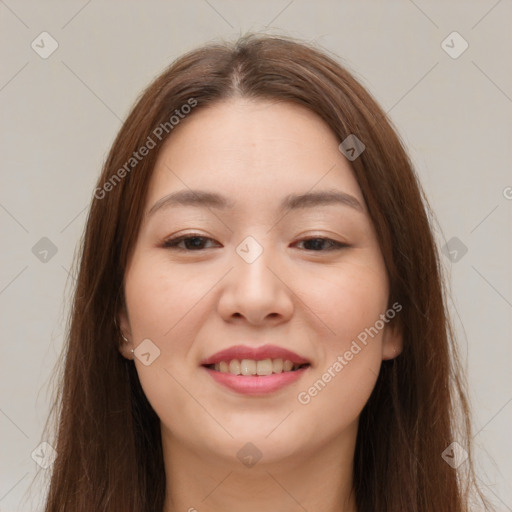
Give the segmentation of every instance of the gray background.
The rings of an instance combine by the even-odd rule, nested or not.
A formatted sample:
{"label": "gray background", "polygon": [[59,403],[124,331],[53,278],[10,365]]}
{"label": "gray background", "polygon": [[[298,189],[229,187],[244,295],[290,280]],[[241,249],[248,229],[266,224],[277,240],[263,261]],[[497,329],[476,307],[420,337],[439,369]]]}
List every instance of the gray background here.
{"label": "gray background", "polygon": [[[338,55],[375,96],[394,121],[407,146],[437,218],[436,229],[440,248],[448,241],[452,254],[441,257],[451,282],[451,307],[469,377],[474,414],[475,452],[479,477],[499,510],[512,510],[511,421],[512,410],[510,322],[512,313],[511,238],[512,178],[510,171],[512,92],[511,30],[512,8],[511,0],[466,2],[387,1],[325,1],[283,0],[248,2],[230,0],[152,1],[148,2],[92,1],[45,2],[0,0],[1,68],[0,72],[1,150],[0,222],[2,233],[2,264],[0,270],[1,344],[0,435],[0,511],[41,510],[41,489],[24,496],[39,467],[31,456],[42,440],[42,428],[49,409],[50,376],[63,342],[71,288],[73,256],[86,220],[86,209],[103,161],[118,129],[140,91],[176,57],[202,43],[219,37],[231,39],[249,30],[279,33],[314,41]],[[48,36],[38,36],[45,30],[59,43],[56,51],[45,59],[31,48],[32,40],[40,53],[51,48]],[[453,36],[442,42],[455,30],[470,46],[459,56],[464,41]],[[50,239],[58,252],[40,252],[49,246],[43,237]]]}

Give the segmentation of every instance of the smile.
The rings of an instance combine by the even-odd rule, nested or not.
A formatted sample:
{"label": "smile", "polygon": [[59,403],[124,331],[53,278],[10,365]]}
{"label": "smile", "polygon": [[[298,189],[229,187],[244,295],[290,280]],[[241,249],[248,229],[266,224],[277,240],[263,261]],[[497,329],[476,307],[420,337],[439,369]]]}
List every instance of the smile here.
{"label": "smile", "polygon": [[205,365],[209,369],[226,374],[248,376],[268,376],[274,374],[280,374],[286,372],[293,372],[310,365],[308,363],[300,364],[296,364],[289,360],[280,358],[274,359],[267,358],[262,360],[244,359],[241,360],[235,359],[228,361],[221,361],[215,364]]}
{"label": "smile", "polygon": [[219,384],[223,387],[244,395],[265,395],[281,389],[298,380],[311,367],[311,363],[304,357],[288,349],[274,345],[265,345],[257,347],[246,345],[236,345],[220,351],[201,361],[201,367],[208,373],[215,383]]}
{"label": "smile", "polygon": [[[263,396],[276,392],[297,381],[309,370],[311,364],[307,363],[298,365],[292,363],[288,360],[263,360],[259,361],[253,360],[233,360],[228,363],[225,361],[209,365],[201,365],[215,382],[223,387],[242,395]],[[272,365],[272,373],[267,373],[270,369],[270,365]],[[259,375],[258,371],[265,372]],[[274,372],[274,364],[277,371]],[[233,373],[229,370],[233,367]]]}

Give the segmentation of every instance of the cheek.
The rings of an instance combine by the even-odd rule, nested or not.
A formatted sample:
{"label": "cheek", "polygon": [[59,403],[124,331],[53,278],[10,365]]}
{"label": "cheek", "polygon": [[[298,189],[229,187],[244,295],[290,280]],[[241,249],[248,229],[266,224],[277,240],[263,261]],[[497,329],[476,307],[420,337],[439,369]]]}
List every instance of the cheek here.
{"label": "cheek", "polygon": [[333,331],[320,343],[319,364],[296,396],[304,415],[318,417],[316,434],[327,436],[347,426],[356,420],[371,394],[376,382],[382,359],[382,329],[375,329],[376,323],[386,311],[388,296],[388,284],[385,268],[378,257],[363,261],[347,262],[321,279],[316,276],[311,282],[322,283],[321,288],[312,288],[311,301],[315,303],[315,310],[321,312],[322,321]]}
{"label": "cheek", "polygon": [[125,287],[131,331],[135,346],[148,338],[158,349],[158,356],[147,366],[135,358],[135,363],[139,379],[145,395],[153,408],[164,424],[171,425],[177,431],[188,428],[196,428],[178,418],[173,411],[180,410],[180,417],[192,418],[201,413],[195,401],[191,399],[187,390],[192,389],[187,379],[196,364],[190,353],[198,329],[201,324],[204,305],[201,299],[219,278],[214,276],[197,279],[185,272],[179,272],[155,259],[134,258],[126,276]]}
{"label": "cheek", "polygon": [[[219,279],[217,273],[194,270],[174,267],[160,257],[155,258],[142,256],[135,258],[126,277],[125,286],[131,328],[134,339],[139,341],[148,337],[164,348],[180,333],[179,340],[193,339],[184,335],[184,331],[198,324],[196,317],[191,324],[190,319],[191,312],[196,314],[201,311],[200,302]],[[202,273],[201,278],[197,279],[198,272]]]}
{"label": "cheek", "polygon": [[312,435],[311,443],[315,437],[322,438],[330,437],[348,428],[356,423],[374,388],[378,375],[381,359],[378,353],[370,348],[364,348],[348,362],[343,356],[343,351],[339,354],[342,358],[343,363],[335,357],[328,361],[323,368],[318,370],[298,393],[297,398],[299,414],[306,422],[313,418],[316,426]]}
{"label": "cheek", "polygon": [[306,274],[297,281],[298,287],[301,291],[301,300],[323,321],[327,335],[324,342],[327,352],[335,352],[345,350],[345,346],[367,328],[373,325],[386,310],[388,299],[388,285],[385,267],[381,265],[379,259],[374,258],[361,262],[354,257],[354,261],[347,261],[335,268],[322,268],[314,273]]}

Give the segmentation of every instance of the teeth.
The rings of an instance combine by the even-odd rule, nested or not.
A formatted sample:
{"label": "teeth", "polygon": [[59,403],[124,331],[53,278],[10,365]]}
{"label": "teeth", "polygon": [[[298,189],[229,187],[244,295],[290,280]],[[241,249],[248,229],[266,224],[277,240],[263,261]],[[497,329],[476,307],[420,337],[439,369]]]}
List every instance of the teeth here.
{"label": "teeth", "polygon": [[257,371],[257,365],[256,361],[252,360],[244,359],[240,362],[241,371],[241,375],[255,375]]}
{"label": "teeth", "polygon": [[273,373],[281,373],[283,370],[283,360],[281,359],[276,359],[272,361],[273,369]]}
{"label": "teeth", "polygon": [[[237,360],[233,360],[229,362],[229,373],[236,375],[239,375],[241,372],[240,362]],[[219,370],[220,372],[220,368],[219,366]]]}
{"label": "teeth", "polygon": [[256,365],[256,371],[257,375],[271,375],[273,371],[273,367],[272,360],[270,359],[266,359],[264,360],[258,361]]}
{"label": "teeth", "polygon": [[249,376],[256,375],[263,376],[295,370],[301,366],[300,364],[295,365],[291,360],[273,359],[268,358],[263,360],[256,361],[256,360],[243,359],[240,361],[236,359],[229,361],[223,361],[215,364],[214,369],[222,373],[229,373],[235,375],[240,375]]}

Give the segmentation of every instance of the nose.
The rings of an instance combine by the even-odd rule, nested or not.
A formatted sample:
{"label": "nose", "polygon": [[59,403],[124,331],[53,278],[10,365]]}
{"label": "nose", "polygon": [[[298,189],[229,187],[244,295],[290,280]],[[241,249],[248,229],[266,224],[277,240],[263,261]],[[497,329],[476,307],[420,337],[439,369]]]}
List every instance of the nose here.
{"label": "nose", "polygon": [[294,306],[290,280],[283,267],[283,263],[271,249],[263,246],[263,252],[253,261],[242,257],[235,250],[233,256],[233,269],[226,277],[222,294],[219,299],[218,310],[225,321],[244,320],[253,325],[271,324],[276,325],[287,321],[292,317]]}

